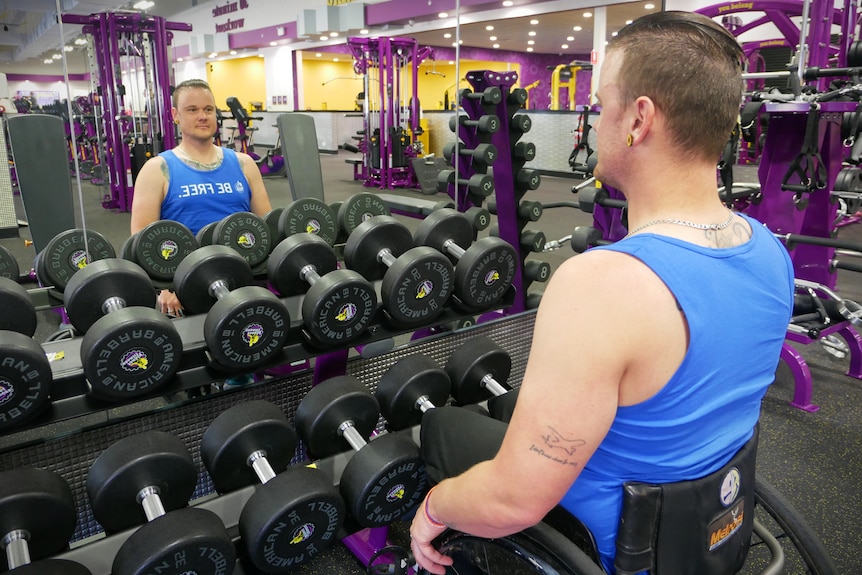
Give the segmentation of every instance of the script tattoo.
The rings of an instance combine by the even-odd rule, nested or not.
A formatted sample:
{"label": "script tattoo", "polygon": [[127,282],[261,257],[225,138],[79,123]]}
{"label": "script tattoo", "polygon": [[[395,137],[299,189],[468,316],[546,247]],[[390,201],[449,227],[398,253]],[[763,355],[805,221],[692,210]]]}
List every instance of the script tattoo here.
{"label": "script tattoo", "polygon": [[[576,452],[578,447],[585,445],[585,441],[580,439],[569,439],[564,437],[552,427],[548,426],[548,433],[542,436],[546,447],[550,450],[555,449],[560,450],[571,458]],[[566,465],[577,466],[578,462],[570,460],[562,455],[558,455],[554,452],[550,453],[543,448],[532,444],[529,450],[555,462]]]}

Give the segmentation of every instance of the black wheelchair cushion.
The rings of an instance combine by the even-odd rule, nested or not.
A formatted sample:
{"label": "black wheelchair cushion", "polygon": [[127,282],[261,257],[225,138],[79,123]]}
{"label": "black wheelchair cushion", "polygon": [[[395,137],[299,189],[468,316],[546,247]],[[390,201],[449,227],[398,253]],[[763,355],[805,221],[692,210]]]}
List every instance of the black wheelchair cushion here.
{"label": "black wheelchair cushion", "polygon": [[753,436],[721,469],[700,479],[665,484],[625,483],[622,510],[616,544],[617,550],[615,565],[618,575],[628,575],[647,570],[653,575],[725,575],[737,572],[745,562],[753,529],[755,472],[758,431],[756,426]]}

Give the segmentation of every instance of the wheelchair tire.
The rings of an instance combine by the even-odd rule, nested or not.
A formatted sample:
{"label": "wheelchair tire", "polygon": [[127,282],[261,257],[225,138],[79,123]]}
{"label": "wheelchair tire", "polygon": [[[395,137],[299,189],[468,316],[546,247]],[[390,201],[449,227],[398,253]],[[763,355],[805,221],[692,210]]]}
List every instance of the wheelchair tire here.
{"label": "wheelchair tire", "polygon": [[521,532],[497,539],[490,539],[454,532],[445,535],[438,546],[441,553],[451,556],[455,561],[453,572],[462,575],[492,575],[496,573],[508,575],[527,575],[531,574],[554,575],[606,575],[605,571],[588,557],[579,547],[555,530],[542,522]]}
{"label": "wheelchair tire", "polygon": [[777,491],[775,487],[757,475],[755,481],[755,516],[757,517],[758,509],[768,514],[783,533],[775,535],[780,541],[784,536],[790,541],[811,575],[837,575],[838,571],[822,542],[808,523],[786,498]]}

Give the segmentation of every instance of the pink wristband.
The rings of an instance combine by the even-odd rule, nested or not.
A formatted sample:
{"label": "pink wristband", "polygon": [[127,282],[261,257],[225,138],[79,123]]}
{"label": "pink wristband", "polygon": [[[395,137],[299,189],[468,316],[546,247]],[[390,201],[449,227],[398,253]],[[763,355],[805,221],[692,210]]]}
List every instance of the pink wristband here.
{"label": "pink wristband", "polygon": [[424,516],[427,522],[433,527],[437,529],[444,529],[448,527],[445,524],[438,521],[433,518],[429,513],[428,506],[431,494],[436,486],[430,490],[426,496],[424,504]]}

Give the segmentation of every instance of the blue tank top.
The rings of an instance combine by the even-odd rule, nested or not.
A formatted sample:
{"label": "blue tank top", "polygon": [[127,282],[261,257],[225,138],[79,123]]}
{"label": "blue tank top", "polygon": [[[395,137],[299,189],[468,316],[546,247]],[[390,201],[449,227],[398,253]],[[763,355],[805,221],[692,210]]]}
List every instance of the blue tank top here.
{"label": "blue tank top", "polygon": [[176,221],[185,225],[195,234],[205,225],[237,212],[250,212],[251,191],[236,154],[233,150],[223,148],[223,161],[217,169],[205,171],[192,168],[177,157],[173,150],[164,151],[160,155],[167,164],[169,177],[169,186],[161,208],[161,218]]}
{"label": "blue tank top", "polygon": [[640,234],[601,248],[629,254],[648,266],[669,288],[686,318],[690,334],[689,347],[676,373],[654,397],[636,405],[619,407],[610,430],[560,504],[577,517],[594,533],[605,568],[611,574],[622,499],[622,484],[626,481],[665,483],[698,478],[721,468],[751,436],[768,386],[772,383],[792,310],[794,272],[787,251],[763,224],[746,217],[752,228],[752,238],[743,245],[725,249],[710,249],[662,235]]}

